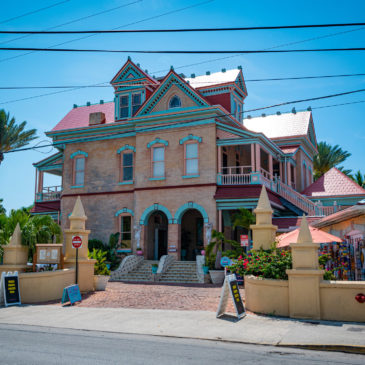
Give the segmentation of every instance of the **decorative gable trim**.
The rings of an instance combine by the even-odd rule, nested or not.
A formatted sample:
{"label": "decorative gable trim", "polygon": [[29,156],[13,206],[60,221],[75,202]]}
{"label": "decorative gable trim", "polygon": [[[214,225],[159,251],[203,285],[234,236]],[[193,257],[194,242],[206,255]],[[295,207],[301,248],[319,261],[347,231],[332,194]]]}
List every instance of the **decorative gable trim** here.
{"label": "decorative gable trim", "polygon": [[133,211],[129,209],[124,207],[124,208],[119,210],[115,213],[115,217],[119,217],[118,216],[124,213],[128,213],[132,216],[134,216],[134,212]]}
{"label": "decorative gable trim", "polygon": [[246,87],[242,73],[242,71],[241,70],[235,82],[236,84],[245,94],[247,97],[247,91]]}
{"label": "decorative gable trim", "polygon": [[147,144],[147,148],[151,148],[154,144],[165,144],[163,145],[168,146],[168,141],[161,139],[157,137],[156,139],[152,141]]}
{"label": "decorative gable trim", "polygon": [[194,89],[177,75],[174,71],[170,71],[170,72],[151,96],[137,113],[136,116],[144,115],[150,113],[152,110],[166,93],[170,89],[172,85],[176,86],[182,91],[198,105],[201,106],[209,106],[209,104],[201,97],[196,93]]}
{"label": "decorative gable trim", "polygon": [[133,150],[131,151],[136,152],[136,148],[133,146],[126,144],[126,145],[118,149],[117,152],[119,154],[124,151],[127,150]]}
{"label": "decorative gable trim", "polygon": [[88,153],[80,150],[77,151],[71,154],[70,158],[72,159],[78,155],[85,155],[83,156],[88,157]]}
{"label": "decorative gable trim", "polygon": [[184,144],[186,141],[191,140],[195,140],[199,142],[200,144],[202,141],[202,137],[198,137],[191,134],[189,134],[189,135],[179,140],[180,145]]}

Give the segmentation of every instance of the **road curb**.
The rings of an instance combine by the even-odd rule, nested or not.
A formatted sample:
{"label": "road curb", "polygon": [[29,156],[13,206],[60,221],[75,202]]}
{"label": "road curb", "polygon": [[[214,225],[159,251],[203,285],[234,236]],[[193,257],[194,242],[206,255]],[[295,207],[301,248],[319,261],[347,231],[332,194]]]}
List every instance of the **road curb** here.
{"label": "road curb", "polygon": [[357,354],[365,354],[365,346],[350,345],[330,344],[332,345],[318,344],[282,344],[280,343],[275,346],[279,347],[283,347],[296,348],[312,350],[321,351],[326,351],[341,352]]}

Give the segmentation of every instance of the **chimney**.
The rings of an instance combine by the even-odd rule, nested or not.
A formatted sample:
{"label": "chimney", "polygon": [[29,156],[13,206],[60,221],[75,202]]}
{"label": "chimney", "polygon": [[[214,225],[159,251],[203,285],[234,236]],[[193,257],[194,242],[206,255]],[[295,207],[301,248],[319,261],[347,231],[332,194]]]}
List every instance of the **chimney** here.
{"label": "chimney", "polygon": [[89,123],[90,127],[92,125],[104,124],[106,122],[105,115],[103,112],[94,112],[89,114]]}

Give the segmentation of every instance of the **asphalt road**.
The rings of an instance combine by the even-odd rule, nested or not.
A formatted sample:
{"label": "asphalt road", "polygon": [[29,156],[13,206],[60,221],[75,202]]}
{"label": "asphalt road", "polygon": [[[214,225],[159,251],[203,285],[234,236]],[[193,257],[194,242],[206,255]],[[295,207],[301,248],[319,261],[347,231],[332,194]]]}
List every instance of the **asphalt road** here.
{"label": "asphalt road", "polygon": [[121,364],[125,365],[146,364],[170,365],[179,364],[195,364],[199,365],[208,364],[230,364],[279,364],[283,365],[310,364],[365,364],[365,356],[335,352],[324,352],[256,345],[249,345],[211,341],[124,334],[94,331],[72,330],[30,326],[0,324],[0,365],[33,364],[75,364],[79,365],[106,364]]}

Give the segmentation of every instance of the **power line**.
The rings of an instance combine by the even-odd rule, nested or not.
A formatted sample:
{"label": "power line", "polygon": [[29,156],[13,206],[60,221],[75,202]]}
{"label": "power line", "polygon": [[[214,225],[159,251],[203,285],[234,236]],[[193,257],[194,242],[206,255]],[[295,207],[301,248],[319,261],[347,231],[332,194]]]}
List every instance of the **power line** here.
{"label": "power line", "polygon": [[[110,88],[111,86],[108,81],[103,83],[88,85],[60,85],[38,86],[0,86],[0,90],[15,90],[38,89],[57,89],[90,88]],[[331,78],[352,77],[365,76],[365,73],[356,73],[352,74],[344,74],[330,75],[308,76],[289,77],[279,78],[272,78],[250,79],[245,80],[246,83],[253,82],[284,81],[297,80],[318,79],[327,78]],[[216,84],[230,82],[228,81],[220,80],[215,83],[215,81],[195,81],[196,84]],[[123,84],[123,86],[135,86],[141,84],[131,82],[127,84]],[[142,85],[157,85],[150,83],[145,83]],[[107,83],[109,85],[103,85]]]}
{"label": "power line", "polygon": [[71,52],[94,53],[127,53],[150,54],[233,54],[237,53],[244,54],[253,54],[276,53],[290,53],[313,52],[321,52],[354,51],[364,51],[365,47],[338,48],[318,49],[308,49],[286,50],[208,50],[204,51],[200,50],[195,50],[191,51],[187,50],[118,50],[96,49],[80,49],[58,48],[44,48],[22,47],[0,47],[0,51],[23,51],[50,52]]}
{"label": "power line", "polygon": [[303,25],[272,26],[239,27],[204,28],[191,28],[169,29],[144,29],[122,30],[113,29],[109,30],[79,30],[57,31],[40,31],[20,30],[4,31],[0,30],[0,34],[28,34],[47,35],[70,34],[105,34],[128,33],[166,33],[189,32],[206,32],[229,31],[242,31],[265,30],[293,29],[314,28],[343,27],[364,26],[365,23],[336,23],[334,24],[325,24]]}
{"label": "power line", "polygon": [[48,6],[46,7],[40,8],[17,16],[0,21],[0,24],[4,24],[5,23],[10,22],[17,19],[31,15],[45,10],[55,7],[70,1],[71,0],[66,0]]}

